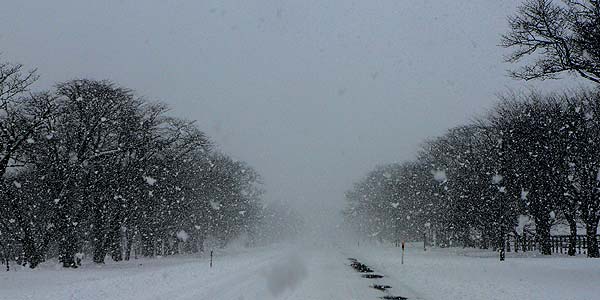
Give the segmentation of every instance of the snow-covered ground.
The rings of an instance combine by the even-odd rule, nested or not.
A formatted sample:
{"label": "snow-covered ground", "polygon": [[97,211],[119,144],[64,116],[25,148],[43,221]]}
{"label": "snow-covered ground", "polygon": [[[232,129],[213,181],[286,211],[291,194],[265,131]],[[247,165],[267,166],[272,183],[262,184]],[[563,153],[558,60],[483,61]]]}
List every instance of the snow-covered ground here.
{"label": "snow-covered ground", "polygon": [[497,253],[486,250],[453,248],[449,249],[434,248],[424,252],[421,244],[407,245],[403,266],[401,262],[401,249],[391,246],[364,247],[355,249],[358,257],[365,263],[387,275],[387,283],[393,286],[398,283],[408,287],[422,299],[538,299],[542,300],[557,299],[584,299],[589,300],[600,299],[600,259],[589,259],[582,256],[577,257],[559,256],[541,256],[534,252],[520,253],[507,253],[506,261],[500,262]]}
{"label": "snow-covered ground", "polygon": [[[389,246],[306,246],[306,243],[279,245],[272,247],[220,252],[215,256],[214,267],[209,269],[208,257],[173,257],[157,259],[141,259],[117,264],[109,263],[103,266],[88,264],[77,270],[66,270],[49,263],[36,270],[21,269],[0,273],[0,300],[38,299],[203,299],[212,300],[315,299],[374,299],[386,295],[404,296],[412,299],[600,299],[600,261],[585,258],[517,256],[509,254],[505,262],[499,262],[494,253],[475,250],[449,249],[435,249],[425,252],[417,245],[407,248],[404,265],[400,265],[400,248]],[[354,257],[373,268],[377,274],[385,275],[382,279],[364,279],[349,266],[348,257]],[[393,286],[386,293],[368,287],[375,283]]]}

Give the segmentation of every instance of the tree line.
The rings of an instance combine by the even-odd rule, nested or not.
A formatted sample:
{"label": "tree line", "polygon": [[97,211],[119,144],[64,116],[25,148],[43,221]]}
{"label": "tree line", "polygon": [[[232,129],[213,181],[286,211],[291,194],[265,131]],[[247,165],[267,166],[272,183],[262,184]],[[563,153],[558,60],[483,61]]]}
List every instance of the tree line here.
{"label": "tree line", "polygon": [[261,177],[252,167],[217,151],[207,136],[193,122],[169,116],[167,105],[147,101],[130,90],[109,81],[82,79],[66,81],[47,91],[34,92],[30,89],[38,77],[37,71],[25,71],[23,65],[1,62],[0,70],[0,253],[8,268],[11,259],[33,268],[50,257],[57,257],[64,267],[76,267],[83,254],[89,256],[97,263],[103,263],[107,255],[116,261],[131,259],[132,255],[152,256],[203,251],[204,240],[210,237],[223,246],[241,234],[247,235],[250,244],[264,222],[273,222],[272,210],[263,210]]}
{"label": "tree line", "polygon": [[555,79],[561,72],[573,74],[593,84],[590,88],[582,87],[559,93],[542,92],[510,93],[500,97],[499,103],[484,116],[466,124],[450,129],[443,135],[425,142],[414,161],[378,166],[357,183],[346,194],[348,205],[344,212],[347,222],[360,233],[383,239],[396,240],[400,238],[419,239],[425,234],[435,235],[442,244],[503,248],[508,235],[521,235],[524,221],[531,218],[541,253],[551,255],[550,231],[553,225],[563,220],[568,224],[570,234],[568,254],[575,255],[577,224],[584,224],[587,237],[589,257],[600,257],[596,235],[600,216],[600,92],[598,86],[600,75],[600,2],[592,0],[526,0],[509,20],[510,31],[503,36],[501,45],[514,51],[506,60],[513,63],[524,60],[528,63],[511,72],[512,77],[523,79]]}

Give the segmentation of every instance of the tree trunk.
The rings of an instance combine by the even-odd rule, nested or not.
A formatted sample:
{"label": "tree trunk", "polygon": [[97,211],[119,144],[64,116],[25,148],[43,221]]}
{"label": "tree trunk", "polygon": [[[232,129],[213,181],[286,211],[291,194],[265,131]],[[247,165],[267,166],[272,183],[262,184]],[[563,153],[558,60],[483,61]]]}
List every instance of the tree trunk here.
{"label": "tree trunk", "polygon": [[488,249],[489,241],[489,234],[487,230],[485,228],[484,231],[482,233],[480,243],[480,249]]}
{"label": "tree trunk", "polygon": [[78,245],[77,226],[79,223],[73,212],[75,210],[73,206],[74,201],[71,199],[74,195],[67,195],[63,192],[67,190],[63,187],[70,186],[71,179],[67,177],[63,184],[63,186],[57,194],[62,196],[53,197],[55,199],[60,199],[58,206],[56,225],[58,224],[56,231],[58,239],[59,260],[65,268],[78,268],[75,258],[77,250]]}
{"label": "tree trunk", "polygon": [[23,218],[19,218],[19,223],[23,230],[23,237],[21,240],[23,249],[24,261],[24,265],[29,263],[29,267],[33,269],[41,262],[40,253],[36,246],[34,238],[31,233],[31,229],[28,224],[21,219]]}
{"label": "tree trunk", "polygon": [[105,262],[105,257],[107,253],[106,249],[103,242],[98,242],[94,249],[93,258],[94,263],[100,264],[104,264]]}
{"label": "tree trunk", "polygon": [[101,209],[97,207],[94,213],[94,219],[93,242],[94,246],[93,259],[94,263],[103,264],[105,263],[105,257],[107,253],[105,242],[107,237],[105,232],[104,227]]}
{"label": "tree trunk", "polygon": [[66,230],[61,234],[63,234],[59,242],[59,261],[63,263],[63,267],[68,268],[78,268],[75,260],[75,254],[77,251],[77,238],[75,234],[74,229],[70,228],[70,226],[66,226]]}
{"label": "tree trunk", "polygon": [[36,248],[34,240],[29,236],[25,236],[22,241],[23,244],[24,260],[28,263],[30,268],[35,268],[41,261],[40,255],[38,249]]}
{"label": "tree trunk", "polygon": [[199,235],[196,242],[199,252],[204,252],[204,241],[205,239],[204,234],[200,234],[202,235]]}
{"label": "tree trunk", "polygon": [[113,224],[111,230],[109,234],[110,238],[109,239],[109,243],[111,254],[113,261],[122,261],[123,259],[122,251],[121,236],[121,228],[120,224],[117,223],[119,222],[114,222],[117,224]]}
{"label": "tree trunk", "polygon": [[545,218],[536,218],[536,237],[538,240],[540,247],[540,253],[544,255],[551,255],[552,250],[552,246],[550,238],[550,225],[547,217]]}
{"label": "tree trunk", "polygon": [[154,247],[155,249],[154,237],[152,234],[146,231],[147,232],[142,232],[140,236],[141,242],[141,252],[142,256],[146,257],[150,257],[154,255]]}
{"label": "tree trunk", "polygon": [[569,224],[570,232],[568,250],[568,255],[573,257],[576,253],[577,232],[577,224],[574,218],[571,217],[565,214],[567,220]]}
{"label": "tree trunk", "polygon": [[470,228],[464,228],[461,232],[461,238],[463,246],[463,248],[467,247],[471,247],[472,245],[470,238]]}
{"label": "tree trunk", "polygon": [[594,216],[589,218],[586,223],[587,245],[587,256],[592,258],[596,258],[600,257],[598,245],[598,241],[596,237],[597,233],[598,224],[599,218]]}
{"label": "tree trunk", "polygon": [[1,251],[2,256],[2,260],[6,265],[6,270],[7,272],[10,271],[10,265],[9,258],[8,247],[4,245],[2,245],[2,253]]}
{"label": "tree trunk", "polygon": [[131,229],[127,229],[127,238],[125,254],[125,259],[126,261],[130,260],[131,256],[132,248],[133,244],[134,236],[131,232]]}
{"label": "tree trunk", "polygon": [[26,215],[21,209],[15,202],[11,202],[13,207],[12,207],[16,214],[15,217],[17,219],[17,223],[22,230],[23,234],[22,238],[20,240],[22,244],[23,258],[22,263],[24,267],[28,263],[30,268],[34,268],[41,262],[40,253],[36,246],[35,239],[33,235],[31,226],[34,224],[24,219]]}
{"label": "tree trunk", "polygon": [[501,250],[505,252],[506,251],[505,247],[506,247],[505,233],[505,229],[503,225],[500,225],[497,232],[496,243],[496,244],[494,248],[497,250]]}

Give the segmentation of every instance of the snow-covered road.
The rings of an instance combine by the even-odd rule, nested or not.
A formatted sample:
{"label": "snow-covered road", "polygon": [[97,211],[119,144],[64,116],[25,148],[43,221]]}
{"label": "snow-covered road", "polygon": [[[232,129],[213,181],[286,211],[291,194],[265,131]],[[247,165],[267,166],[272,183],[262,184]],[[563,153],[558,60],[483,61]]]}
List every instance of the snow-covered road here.
{"label": "snow-covered road", "polygon": [[216,257],[213,269],[209,268],[208,258],[168,258],[149,260],[140,260],[118,264],[109,264],[102,266],[87,265],[77,270],[67,270],[47,265],[37,270],[22,270],[0,274],[0,300],[41,299],[156,299],[182,300],[193,299],[222,300],[287,299],[293,300],[328,299],[375,299],[386,294],[368,287],[377,280],[361,278],[360,274],[350,269],[348,259],[338,248],[330,247],[299,251],[297,246],[287,246],[282,247],[255,249]]}
{"label": "snow-covered road", "polygon": [[[22,269],[9,272],[0,272],[0,300],[49,299],[84,299],[203,300],[257,300],[280,299],[294,300],[377,299],[386,295],[401,296],[413,299],[570,299],[592,300],[600,298],[600,260],[564,257],[535,257],[510,254],[505,262],[499,262],[493,252],[467,249],[436,249],[425,252],[419,246],[407,247],[404,265],[400,264],[400,249],[390,246],[362,247],[350,246],[317,246],[307,247],[306,243],[221,252],[216,255],[214,267],[210,269],[207,257],[175,257],[155,259],[142,259],[99,266],[90,263],[77,270],[65,270],[48,263],[35,270]],[[385,277],[379,279],[366,279],[350,267],[349,257],[354,257]],[[392,288],[384,292],[371,288],[373,284],[388,285]]]}

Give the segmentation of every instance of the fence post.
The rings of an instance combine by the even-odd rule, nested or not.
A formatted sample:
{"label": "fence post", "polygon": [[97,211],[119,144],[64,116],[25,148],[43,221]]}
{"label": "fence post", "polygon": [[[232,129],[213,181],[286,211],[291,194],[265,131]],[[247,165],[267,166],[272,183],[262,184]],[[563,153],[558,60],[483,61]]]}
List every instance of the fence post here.
{"label": "fence post", "polygon": [[557,240],[558,251],[556,252],[560,252],[562,255],[563,251],[562,247],[563,241],[563,237],[561,236],[559,236]]}
{"label": "fence post", "polygon": [[213,264],[213,250],[211,250],[210,253],[210,268],[212,268]]}

